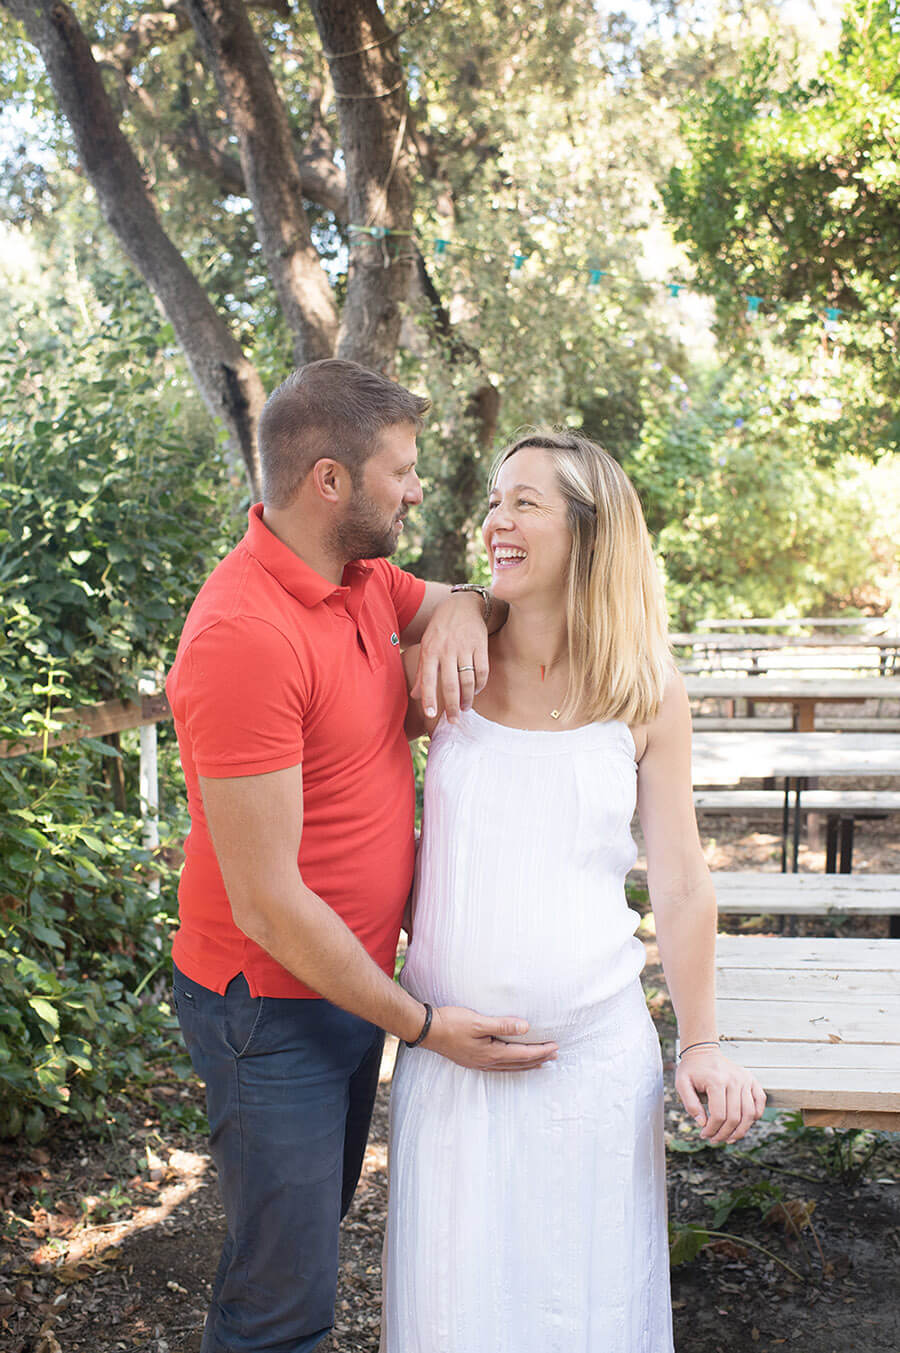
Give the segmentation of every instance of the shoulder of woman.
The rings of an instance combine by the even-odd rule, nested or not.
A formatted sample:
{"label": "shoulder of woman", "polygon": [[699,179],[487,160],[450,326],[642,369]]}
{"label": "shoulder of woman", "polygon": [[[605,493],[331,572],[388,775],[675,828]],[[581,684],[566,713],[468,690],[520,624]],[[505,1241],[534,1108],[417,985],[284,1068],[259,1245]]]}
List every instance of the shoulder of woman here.
{"label": "shoulder of woman", "polygon": [[638,763],[651,744],[659,744],[690,730],[690,707],[684,680],[680,672],[673,667],[668,677],[661,702],[653,719],[631,729],[636,751],[636,758]]}

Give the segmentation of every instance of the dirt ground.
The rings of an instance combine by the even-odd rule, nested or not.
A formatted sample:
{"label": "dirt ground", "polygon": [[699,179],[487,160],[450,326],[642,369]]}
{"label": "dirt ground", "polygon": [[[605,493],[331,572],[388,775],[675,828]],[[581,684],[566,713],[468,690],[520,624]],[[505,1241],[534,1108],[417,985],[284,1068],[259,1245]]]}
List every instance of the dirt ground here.
{"label": "dirt ground", "polygon": [[[704,1148],[671,1092],[672,1018],[652,936],[648,934],[645,990],[666,1058],[669,1219],[717,1231],[695,1257],[672,1268],[677,1353],[896,1353],[900,1348],[900,1136],[806,1130],[785,1114],[761,1124],[736,1148]],[[202,1090],[176,1067],[167,1067],[154,1085],[117,1106],[118,1121],[103,1137],[86,1137],[64,1127],[38,1147],[0,1145],[0,1203],[4,1211],[0,1259],[0,1353],[197,1353],[204,1312],[222,1234],[222,1219],[202,1128]],[[378,1347],[380,1247],[386,1195],[386,1116],[391,1060],[389,1048],[361,1184],[343,1230],[341,1279],[334,1334],[324,1353],[375,1353]],[[778,827],[762,820],[729,828],[713,817],[701,826],[712,867],[778,869]],[[860,823],[853,868],[884,873],[900,870],[900,841],[890,821]],[[886,934],[886,922],[855,921],[840,933]],[[822,870],[822,853],[804,848],[800,868]]]}

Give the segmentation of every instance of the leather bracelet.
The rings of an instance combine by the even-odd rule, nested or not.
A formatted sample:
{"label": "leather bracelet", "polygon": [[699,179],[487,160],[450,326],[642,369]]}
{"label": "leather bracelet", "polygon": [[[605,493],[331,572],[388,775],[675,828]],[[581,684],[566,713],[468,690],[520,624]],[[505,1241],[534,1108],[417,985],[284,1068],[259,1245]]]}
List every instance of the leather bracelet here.
{"label": "leather bracelet", "polygon": [[485,585],[469,583],[451,585],[451,594],[461,592],[476,592],[481,596],[484,609],[483,619],[486,626],[489,622],[493,608],[493,596]]}
{"label": "leather bracelet", "polygon": [[407,1048],[414,1048],[421,1044],[427,1036],[431,1026],[433,1015],[433,1008],[428,1002],[422,1002],[426,1012],[423,1026],[417,1038],[411,1041],[403,1040]]}

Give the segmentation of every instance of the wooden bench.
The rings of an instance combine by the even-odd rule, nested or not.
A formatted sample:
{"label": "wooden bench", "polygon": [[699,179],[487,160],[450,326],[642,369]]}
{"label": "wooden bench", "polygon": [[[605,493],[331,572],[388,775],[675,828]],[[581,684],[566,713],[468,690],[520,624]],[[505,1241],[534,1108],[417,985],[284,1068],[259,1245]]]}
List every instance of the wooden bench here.
{"label": "wooden bench", "polygon": [[726,914],[794,915],[800,916],[875,915],[894,917],[900,913],[900,875],[881,874],[841,875],[762,873],[751,871],[716,871],[713,875],[719,912]]}
{"label": "wooden bench", "polygon": [[[695,731],[761,731],[788,732],[793,730],[793,722],[790,716],[768,716],[758,717],[707,715],[700,714],[693,717],[692,724]],[[841,719],[829,716],[818,719],[815,726],[818,731],[867,732],[900,732],[900,718],[874,716],[869,717],[855,716]]]}
{"label": "wooden bench", "polygon": [[[855,823],[857,818],[881,818],[895,812],[900,812],[900,790],[836,790],[806,789],[795,791],[793,806],[794,815],[821,813],[826,817],[826,874],[851,874]],[[788,825],[788,797],[785,792],[775,789],[728,789],[724,790],[696,790],[693,795],[697,813],[729,814],[781,813],[783,833],[786,841]]]}
{"label": "wooden bench", "polygon": [[900,1130],[900,940],[770,938],[719,935],[717,942],[717,1026],[726,1052],[758,1077],[772,1106],[802,1110],[805,1121],[814,1125]]}

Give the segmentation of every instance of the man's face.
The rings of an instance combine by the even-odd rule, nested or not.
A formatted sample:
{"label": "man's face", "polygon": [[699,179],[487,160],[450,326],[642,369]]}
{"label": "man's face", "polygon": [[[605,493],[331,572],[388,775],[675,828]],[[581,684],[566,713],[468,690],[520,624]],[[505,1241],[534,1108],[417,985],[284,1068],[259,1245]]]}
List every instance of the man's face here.
{"label": "man's face", "polygon": [[355,489],[337,533],[342,553],[346,559],[367,559],[388,556],[396,549],[408,509],[422,501],[422,488],[416,472],[417,451],[415,427],[411,424],[397,424],[382,430],[374,452],[364,464],[359,484]]}

